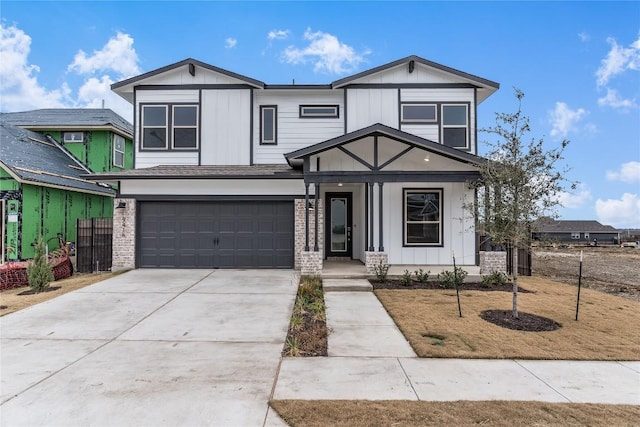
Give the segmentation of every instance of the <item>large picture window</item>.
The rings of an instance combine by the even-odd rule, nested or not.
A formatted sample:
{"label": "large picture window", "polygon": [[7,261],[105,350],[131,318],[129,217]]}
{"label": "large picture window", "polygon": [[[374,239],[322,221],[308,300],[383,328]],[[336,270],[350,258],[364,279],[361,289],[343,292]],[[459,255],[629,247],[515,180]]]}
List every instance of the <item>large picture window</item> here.
{"label": "large picture window", "polygon": [[442,143],[447,146],[454,148],[460,148],[464,149],[469,148],[468,139],[468,105],[446,105],[442,105]]}
{"label": "large picture window", "polygon": [[441,189],[404,189],[404,213],[403,217],[404,225],[404,246],[441,246],[443,233],[442,226],[442,195],[443,193]]}
{"label": "large picture window", "polygon": [[169,149],[182,150],[194,150],[198,148],[198,105],[154,105],[143,105],[141,109],[141,148],[147,150],[165,150]]}
{"label": "large picture window", "polygon": [[270,144],[274,145],[277,144],[277,106],[260,106],[260,144]]}
{"label": "large picture window", "polygon": [[125,148],[125,140],[122,136],[114,134],[113,137],[113,166],[117,167],[124,168]]}

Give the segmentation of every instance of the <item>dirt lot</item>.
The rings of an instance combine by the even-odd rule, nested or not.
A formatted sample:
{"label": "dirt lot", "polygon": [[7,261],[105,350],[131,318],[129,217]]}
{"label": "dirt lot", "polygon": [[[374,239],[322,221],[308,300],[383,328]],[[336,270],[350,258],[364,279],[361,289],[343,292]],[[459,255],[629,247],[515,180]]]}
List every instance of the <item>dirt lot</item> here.
{"label": "dirt lot", "polygon": [[570,284],[577,285],[578,279],[580,250],[583,251],[582,285],[589,288],[635,300],[640,302],[640,249],[600,246],[596,247],[575,247],[563,248],[543,247],[535,248],[533,252],[532,263],[533,274]]}

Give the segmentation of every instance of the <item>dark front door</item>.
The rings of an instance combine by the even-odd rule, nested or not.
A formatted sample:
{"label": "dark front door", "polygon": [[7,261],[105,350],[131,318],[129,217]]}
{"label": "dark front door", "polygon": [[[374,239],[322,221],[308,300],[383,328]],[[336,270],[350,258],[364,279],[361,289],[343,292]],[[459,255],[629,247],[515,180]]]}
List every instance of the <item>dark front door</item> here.
{"label": "dark front door", "polygon": [[325,225],[325,233],[326,257],[352,257],[352,193],[327,193],[325,203],[326,208]]}

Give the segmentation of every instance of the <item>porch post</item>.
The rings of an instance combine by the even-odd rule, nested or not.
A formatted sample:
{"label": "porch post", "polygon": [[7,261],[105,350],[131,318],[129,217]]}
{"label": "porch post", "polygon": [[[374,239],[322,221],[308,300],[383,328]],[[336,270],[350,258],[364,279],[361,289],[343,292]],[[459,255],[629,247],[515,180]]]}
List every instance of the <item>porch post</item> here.
{"label": "porch post", "polygon": [[374,202],[373,198],[374,188],[374,183],[370,181],[369,186],[369,214],[370,218],[369,223],[369,229],[370,235],[369,244],[369,248],[368,250],[372,252],[375,251],[374,242],[374,232],[373,234],[374,226],[374,215],[373,210]]}
{"label": "porch post", "polygon": [[315,215],[314,232],[314,251],[317,252],[319,251],[318,232],[319,199],[320,186],[317,182],[315,185],[314,183],[315,189],[315,207],[314,211]]}
{"label": "porch post", "polygon": [[379,252],[383,252],[384,251],[383,240],[383,182],[378,182],[379,188]]}
{"label": "porch post", "polygon": [[305,251],[309,252],[309,183],[305,181]]}

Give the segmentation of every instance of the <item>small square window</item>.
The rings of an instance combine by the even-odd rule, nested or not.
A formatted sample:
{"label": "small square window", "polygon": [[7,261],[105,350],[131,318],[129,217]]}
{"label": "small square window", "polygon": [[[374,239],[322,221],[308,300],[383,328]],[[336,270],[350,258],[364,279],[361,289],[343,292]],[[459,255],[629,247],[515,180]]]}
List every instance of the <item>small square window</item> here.
{"label": "small square window", "polygon": [[435,104],[401,104],[401,122],[406,123],[435,123],[437,119],[437,109]]}
{"label": "small square window", "polygon": [[84,132],[64,132],[63,135],[63,142],[66,143],[80,143],[84,142]]}

